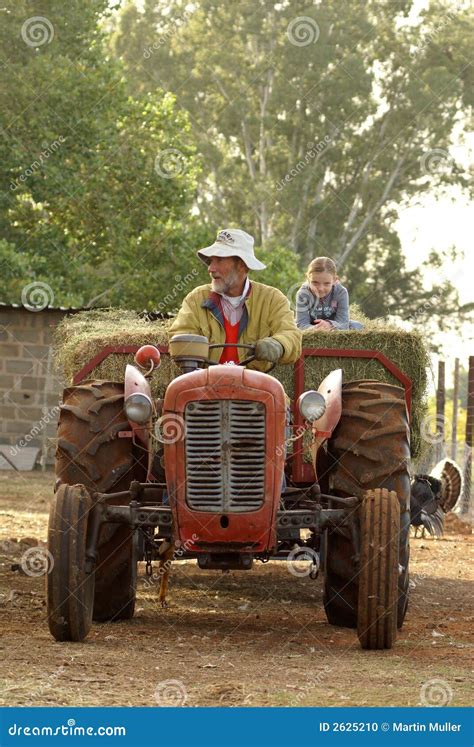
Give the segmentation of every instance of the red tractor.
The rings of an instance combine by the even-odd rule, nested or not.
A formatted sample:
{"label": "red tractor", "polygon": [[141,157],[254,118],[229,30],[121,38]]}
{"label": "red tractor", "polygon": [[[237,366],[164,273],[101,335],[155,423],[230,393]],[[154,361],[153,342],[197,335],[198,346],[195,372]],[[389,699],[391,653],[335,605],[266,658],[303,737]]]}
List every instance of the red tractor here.
{"label": "red tractor", "polygon": [[[159,560],[163,603],[170,564],[173,558],[196,558],[200,568],[250,570],[254,561],[309,559],[313,576],[321,569],[324,575],[324,606],[330,624],[357,628],[360,644],[367,649],[391,648],[405,617],[408,599],[409,524],[409,381],[388,359],[380,360],[405,386],[369,381],[342,382],[342,369],[333,371],[316,390],[303,391],[304,355],[323,355],[325,350],[306,350],[295,368],[295,394],[292,419],[283,387],[274,376],[246,367],[253,360],[252,347],[241,365],[210,363],[208,339],[191,334],[172,337],[167,351],[182,372],[168,386],[163,399],[153,401],[149,380],[154,368],[160,364],[160,350],[150,345],[140,348],[134,357],[138,367],[127,365],[124,384],[84,378],[108,352],[131,352],[109,348],[87,364],[64,394],[58,426],[55,495],[50,515],[48,541],[54,564],[47,578],[49,629],[56,640],[84,640],[94,620],[130,619],[134,613],[138,562],[145,560],[147,573],[152,574],[152,560]],[[330,351],[334,354],[379,356],[372,351]]]}

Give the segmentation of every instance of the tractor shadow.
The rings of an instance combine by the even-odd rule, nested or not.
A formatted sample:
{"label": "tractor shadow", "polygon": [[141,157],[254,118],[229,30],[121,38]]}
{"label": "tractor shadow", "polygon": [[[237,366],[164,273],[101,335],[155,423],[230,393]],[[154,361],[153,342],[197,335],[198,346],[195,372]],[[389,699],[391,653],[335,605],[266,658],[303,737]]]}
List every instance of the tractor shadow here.
{"label": "tractor shadow", "polygon": [[[218,595],[221,600],[227,599],[232,602],[242,604],[242,600],[257,602],[263,602],[267,599],[280,602],[313,605],[316,600],[322,599],[322,575],[316,581],[309,578],[307,569],[302,565],[303,573],[299,577],[289,572],[286,563],[277,562],[269,564],[255,566],[249,571],[231,571],[224,573],[220,571],[208,571],[200,570],[197,565],[172,563],[169,586],[169,598],[178,597],[184,594],[188,599],[190,594],[197,599]],[[138,589],[154,596],[158,593],[159,581],[148,586],[139,573]]]}

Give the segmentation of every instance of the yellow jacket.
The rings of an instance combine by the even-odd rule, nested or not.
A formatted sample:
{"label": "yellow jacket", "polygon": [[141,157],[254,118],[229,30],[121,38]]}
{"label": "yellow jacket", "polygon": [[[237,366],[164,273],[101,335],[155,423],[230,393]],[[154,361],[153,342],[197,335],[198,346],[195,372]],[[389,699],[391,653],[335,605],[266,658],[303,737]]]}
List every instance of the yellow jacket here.
{"label": "yellow jacket", "polygon": [[[240,322],[238,343],[251,344],[265,337],[272,337],[283,345],[284,353],[278,363],[287,364],[295,362],[301,355],[302,335],[296,324],[287,299],[281,291],[273,287],[260,283],[251,281],[249,290],[244,305],[242,317]],[[224,323],[217,293],[213,292],[210,283],[192,290],[184,299],[180,310],[169,331],[170,336],[178,334],[198,334],[206,336],[211,344],[225,343]],[[268,370],[271,364],[263,361],[253,361],[248,367],[264,371]],[[222,348],[210,350],[210,360],[218,361],[222,353]],[[239,359],[243,360],[252,353],[248,349],[238,349]]]}

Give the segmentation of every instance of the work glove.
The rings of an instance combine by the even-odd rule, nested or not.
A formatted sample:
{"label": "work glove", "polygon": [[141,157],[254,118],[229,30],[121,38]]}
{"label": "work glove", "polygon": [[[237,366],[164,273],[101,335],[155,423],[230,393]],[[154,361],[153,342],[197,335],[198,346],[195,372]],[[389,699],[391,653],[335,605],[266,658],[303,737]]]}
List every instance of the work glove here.
{"label": "work glove", "polygon": [[283,355],[284,349],[280,342],[271,337],[266,337],[257,341],[255,347],[255,356],[256,360],[267,361],[267,362],[276,363]]}

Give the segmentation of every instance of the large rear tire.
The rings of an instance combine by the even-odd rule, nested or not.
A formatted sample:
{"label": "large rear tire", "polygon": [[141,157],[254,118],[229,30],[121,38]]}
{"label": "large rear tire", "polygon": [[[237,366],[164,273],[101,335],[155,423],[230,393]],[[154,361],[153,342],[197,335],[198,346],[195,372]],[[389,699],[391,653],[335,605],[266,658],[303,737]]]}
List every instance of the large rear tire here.
{"label": "large rear tire", "polygon": [[[88,490],[106,493],[127,490],[132,479],[145,480],[146,471],[134,452],[132,439],[119,437],[119,431],[129,431],[130,427],[123,410],[124,391],[123,384],[104,381],[91,381],[65,389],[59,418],[56,463],[57,485],[82,483]],[[137,559],[134,547],[132,530],[124,525],[103,524],[101,528],[98,544],[98,554],[95,575],[94,620],[127,619],[132,617],[134,612],[136,589]]]}
{"label": "large rear tire", "polygon": [[48,551],[52,560],[52,566],[47,576],[47,610],[49,629],[54,638],[59,641],[81,641],[88,635],[92,622],[94,591],[94,572],[86,572],[86,547],[88,518],[92,503],[91,496],[83,485],[61,485],[54,497],[50,512],[48,531]]}
{"label": "large rear tire", "polygon": [[400,509],[398,498],[395,492],[384,489],[366,492],[360,508],[361,547],[359,571],[357,630],[360,643],[363,649],[391,649],[396,639],[397,629],[397,617],[399,554]]}
{"label": "large rear tire", "polygon": [[[408,416],[403,388],[375,381],[357,381],[344,384],[342,392],[342,417],[328,444],[328,453],[330,468],[330,491],[338,495],[355,495],[361,498],[367,490],[381,488],[396,492],[400,505],[399,557],[401,570],[398,579],[397,624],[401,627],[407,610],[409,586],[409,527],[410,479],[409,470],[410,450]],[[344,528],[326,531],[325,546],[324,605],[328,620],[331,624],[354,628],[357,626],[359,589],[358,570],[354,557],[355,550],[350,532]]]}
{"label": "large rear tire", "polygon": [[355,561],[355,552],[350,535],[343,534],[344,531],[326,530],[324,534],[324,580],[323,601],[327,619],[330,624],[344,627],[357,628],[357,621],[358,590],[357,577],[357,567]]}

